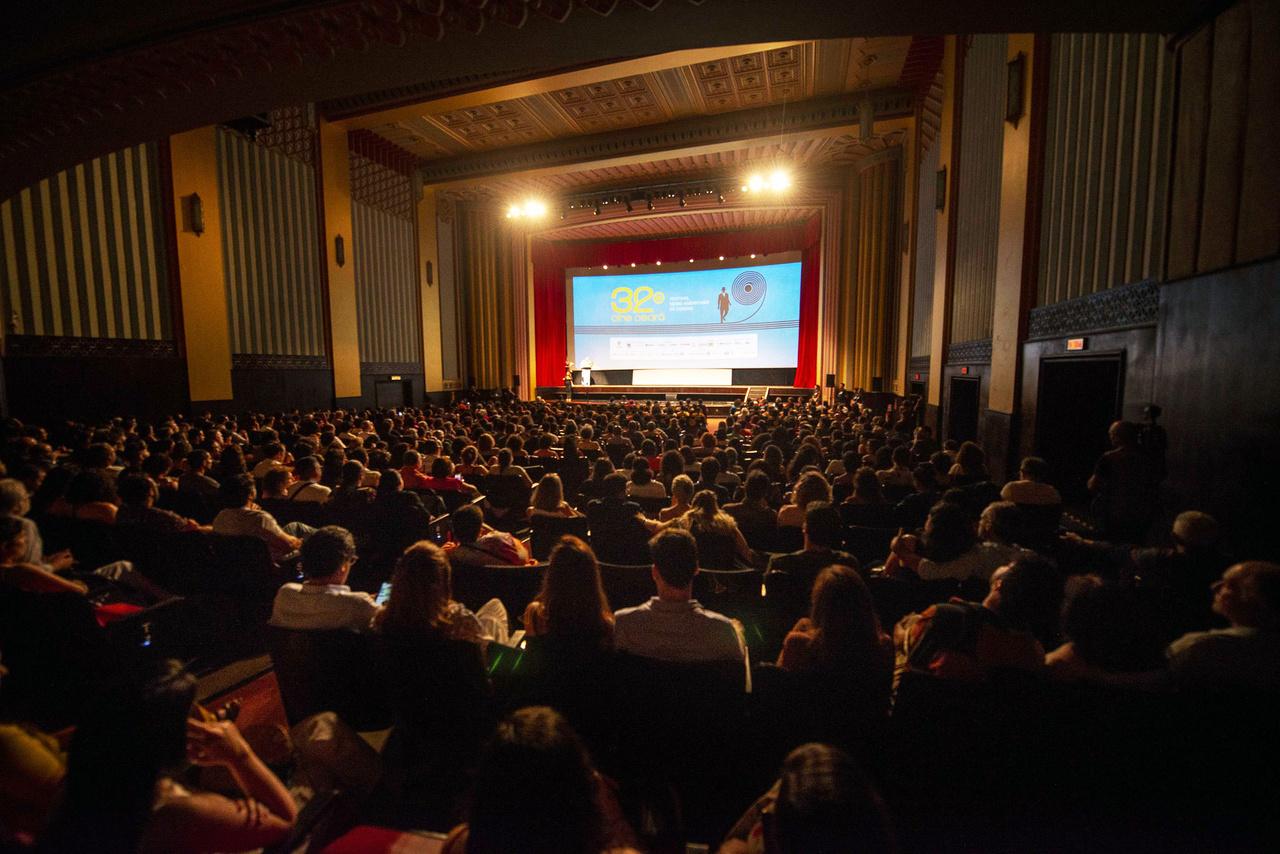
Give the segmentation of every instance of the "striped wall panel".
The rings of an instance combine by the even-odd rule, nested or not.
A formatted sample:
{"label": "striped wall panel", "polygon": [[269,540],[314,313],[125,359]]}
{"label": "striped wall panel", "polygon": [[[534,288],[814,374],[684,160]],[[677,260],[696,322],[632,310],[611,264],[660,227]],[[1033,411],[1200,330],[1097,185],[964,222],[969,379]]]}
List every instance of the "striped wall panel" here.
{"label": "striped wall panel", "polygon": [[372,206],[353,201],[353,234],[360,358],[362,362],[422,364],[421,313],[418,301],[415,261],[415,236],[413,222]]}
{"label": "striped wall panel", "polygon": [[900,177],[900,161],[895,157],[881,160],[859,172],[857,267],[854,298],[852,382],[853,387],[872,388],[874,378],[884,378],[893,374],[895,351],[893,343],[895,282],[897,278],[896,232],[900,219],[897,213]]}
{"label": "striped wall panel", "polygon": [[24,335],[146,340],[171,340],[172,329],[155,145],[147,144],[125,149],[78,165],[42,181],[0,204],[0,297],[6,329],[13,334]]}
{"label": "striped wall panel", "polygon": [[1125,34],[1055,34],[1051,42],[1038,297],[1038,305],[1051,304],[1160,275],[1170,145],[1174,62],[1162,36]]}
{"label": "striped wall panel", "polygon": [[437,243],[439,263],[438,280],[440,307],[441,362],[442,380],[461,382],[459,350],[458,299],[455,283],[455,230],[453,218],[439,217],[437,221]]}
{"label": "striped wall panel", "polygon": [[955,267],[949,341],[964,342],[990,338],[992,333],[1003,143],[1003,122],[1007,51],[1007,35],[975,35],[964,57],[955,207],[956,225]]}
{"label": "striped wall panel", "polygon": [[928,356],[931,348],[933,288],[937,223],[936,198],[936,173],[939,167],[939,146],[931,145],[920,162],[917,209],[915,217],[916,235],[916,246],[914,254],[914,278],[909,356]]}
{"label": "striped wall panel", "polygon": [[220,187],[224,261],[233,354],[324,356],[322,291],[320,281],[314,171],[309,165],[254,143],[237,134],[218,129],[218,167]]}

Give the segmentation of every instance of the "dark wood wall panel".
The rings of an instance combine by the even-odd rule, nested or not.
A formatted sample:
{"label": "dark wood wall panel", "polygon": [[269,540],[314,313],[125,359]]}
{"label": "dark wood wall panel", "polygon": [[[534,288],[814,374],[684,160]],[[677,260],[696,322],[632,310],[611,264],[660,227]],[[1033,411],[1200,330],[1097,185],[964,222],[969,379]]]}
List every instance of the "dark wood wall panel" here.
{"label": "dark wood wall panel", "polygon": [[1243,0],[1190,37],[1178,50],[1178,102],[1166,272],[1171,280],[1271,257],[1280,252],[1280,162],[1276,158],[1275,130],[1280,121],[1280,73],[1275,52],[1280,41],[1280,0]]}

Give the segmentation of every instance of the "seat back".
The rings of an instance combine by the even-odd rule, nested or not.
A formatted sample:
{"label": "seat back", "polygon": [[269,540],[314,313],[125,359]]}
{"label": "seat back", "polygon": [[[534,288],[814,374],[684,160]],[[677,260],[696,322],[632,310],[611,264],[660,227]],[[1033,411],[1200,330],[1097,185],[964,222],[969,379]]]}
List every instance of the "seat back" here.
{"label": "seat back", "polygon": [[632,496],[628,499],[640,505],[646,517],[653,519],[657,519],[660,512],[670,504],[670,499],[663,497],[650,497]]}
{"label": "seat back", "polygon": [[804,548],[804,536],[802,527],[790,525],[779,525],[774,530],[772,551],[786,553],[798,551]]}
{"label": "seat back", "polygon": [[477,610],[490,599],[496,598],[503,603],[511,620],[518,619],[540,590],[546,569],[546,563],[529,566],[490,566],[458,565],[453,568],[452,574],[454,598],[473,610]]}
{"label": "seat back", "polygon": [[375,664],[370,636],[342,630],[324,631],[303,631],[267,626],[267,644],[289,724],[293,725],[318,712],[333,711],[354,729],[363,731],[386,728],[391,722],[389,708]]}
{"label": "seat back", "polygon": [[652,568],[650,564],[637,565],[607,564],[601,563],[600,568],[601,579],[610,607],[616,611],[622,608],[637,606],[649,600],[656,593],[652,575]]}
{"label": "seat back", "polygon": [[857,558],[861,567],[871,567],[882,563],[888,557],[890,544],[897,533],[897,528],[876,528],[853,525],[847,525],[845,529],[844,546],[845,550]]}
{"label": "seat back", "polygon": [[517,475],[486,475],[481,481],[479,488],[492,506],[511,512],[517,512],[528,508],[533,486]]}
{"label": "seat back", "polygon": [[530,518],[531,526],[530,550],[533,558],[540,561],[546,560],[555,544],[562,536],[571,535],[587,541],[588,535],[588,520],[581,516],[570,517],[550,516],[534,513]]}

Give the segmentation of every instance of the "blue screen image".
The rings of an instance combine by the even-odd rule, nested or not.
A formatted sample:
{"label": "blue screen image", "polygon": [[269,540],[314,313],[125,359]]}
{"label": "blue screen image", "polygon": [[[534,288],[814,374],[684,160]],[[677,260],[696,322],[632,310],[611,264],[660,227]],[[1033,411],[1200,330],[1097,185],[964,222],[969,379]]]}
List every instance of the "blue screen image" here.
{"label": "blue screen image", "polygon": [[780,263],[705,270],[614,275],[576,275],[572,277],[573,334],[575,358],[579,365],[589,358],[596,369],[755,368],[789,368],[797,365],[800,300],[801,262]]}

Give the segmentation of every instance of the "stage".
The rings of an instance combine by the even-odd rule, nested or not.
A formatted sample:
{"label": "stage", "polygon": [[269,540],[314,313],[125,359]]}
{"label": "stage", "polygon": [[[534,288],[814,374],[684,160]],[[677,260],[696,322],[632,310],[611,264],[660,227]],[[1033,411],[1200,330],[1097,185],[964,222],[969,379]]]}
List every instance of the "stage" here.
{"label": "stage", "polygon": [[[624,399],[639,400],[695,400],[708,403],[719,402],[742,402],[750,391],[753,398],[808,397],[813,393],[812,389],[789,386],[750,386],[746,385],[700,386],[574,385],[572,399],[581,403],[602,403]],[[550,387],[539,387],[536,391],[538,396],[547,399],[566,399],[568,390],[563,386]]]}

